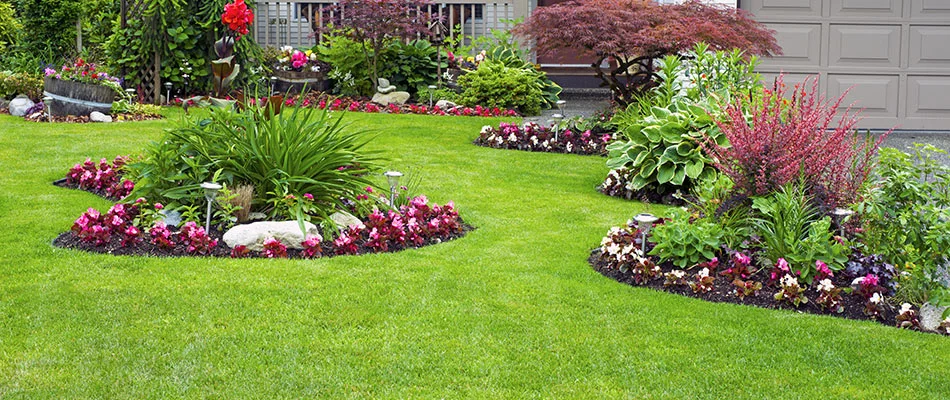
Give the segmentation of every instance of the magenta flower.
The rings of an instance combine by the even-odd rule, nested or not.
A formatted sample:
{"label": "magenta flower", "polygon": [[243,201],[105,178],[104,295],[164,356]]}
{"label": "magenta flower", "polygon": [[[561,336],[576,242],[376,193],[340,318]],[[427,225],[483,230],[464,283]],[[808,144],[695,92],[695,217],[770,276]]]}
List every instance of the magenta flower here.
{"label": "magenta flower", "polygon": [[302,196],[307,200],[310,201],[314,201],[314,196],[310,193],[306,193]]}

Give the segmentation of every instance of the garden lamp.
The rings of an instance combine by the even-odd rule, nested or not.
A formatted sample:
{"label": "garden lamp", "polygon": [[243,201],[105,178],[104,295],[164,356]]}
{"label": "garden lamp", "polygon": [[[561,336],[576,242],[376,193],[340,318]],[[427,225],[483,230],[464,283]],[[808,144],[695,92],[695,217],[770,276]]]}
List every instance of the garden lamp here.
{"label": "garden lamp", "polygon": [[51,96],[46,96],[42,98],[42,99],[44,106],[44,110],[49,123],[53,122],[52,121],[51,110],[51,103],[53,99]]}
{"label": "garden lamp", "polygon": [[136,92],[135,88],[129,88],[125,89],[126,92],[130,98],[130,103],[134,103],[135,101],[135,96]]}
{"label": "garden lamp", "polygon": [[204,191],[204,195],[208,203],[207,209],[206,224],[206,232],[210,233],[210,224],[212,213],[212,206],[213,202],[216,198],[218,193],[223,187],[219,184],[211,182],[203,182],[200,186]]}
{"label": "garden lamp", "polygon": [[560,124],[564,117],[563,114],[557,113],[552,115],[553,121],[554,119],[555,142],[556,142],[560,139],[558,139],[559,134]]}
{"label": "garden lamp", "polygon": [[404,175],[400,172],[396,171],[388,171],[384,173],[387,178],[391,190],[390,205],[395,208],[395,204],[396,188],[398,187],[399,179]]}
{"label": "garden lamp", "polygon": [[566,100],[559,100],[555,102],[560,114],[564,115],[564,107],[567,102]]}
{"label": "garden lamp", "polygon": [[832,213],[834,216],[839,226],[839,236],[844,237],[844,220],[848,217],[854,214],[854,211],[849,209],[839,207],[834,209]]}
{"label": "garden lamp", "polygon": [[276,92],[276,87],[278,78],[275,76],[271,76],[270,78],[271,88],[271,92],[272,94]]}
{"label": "garden lamp", "polygon": [[173,86],[172,82],[168,81],[170,82],[166,82],[165,85],[167,93],[166,98],[166,104],[171,104],[171,100],[170,93]]}
{"label": "garden lamp", "polygon": [[640,213],[635,216],[634,219],[637,223],[638,229],[641,233],[641,239],[642,249],[641,249],[643,256],[646,256],[646,237],[653,225],[658,219],[657,217],[651,214],[647,213]]}
{"label": "garden lamp", "polygon": [[429,107],[432,108],[433,104],[434,91],[439,87],[435,85],[430,85],[428,86],[429,92]]}

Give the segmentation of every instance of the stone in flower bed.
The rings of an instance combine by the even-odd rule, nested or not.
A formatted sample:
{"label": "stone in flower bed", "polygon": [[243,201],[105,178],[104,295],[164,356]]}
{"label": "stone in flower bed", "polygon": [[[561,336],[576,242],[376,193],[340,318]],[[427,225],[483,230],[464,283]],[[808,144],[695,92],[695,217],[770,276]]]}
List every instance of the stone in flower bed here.
{"label": "stone in flower bed", "polygon": [[530,121],[521,126],[511,123],[501,123],[498,128],[485,125],[474,142],[476,145],[500,149],[510,149],[539,152],[551,152],[590,155],[606,155],[606,145],[613,139],[613,135],[606,133],[597,134],[590,130],[579,132],[568,129],[556,133],[552,127],[544,127]]}
{"label": "stone in flower bed", "polygon": [[131,204],[118,203],[104,213],[90,208],[75,221],[70,231],[62,234],[53,241],[56,246],[94,252],[122,255],[180,256],[205,256],[243,258],[252,257],[275,258],[311,258],[397,251],[439,243],[463,236],[471,227],[463,223],[452,202],[442,206],[430,203],[424,195],[412,199],[398,210],[375,211],[364,221],[362,226],[354,225],[342,230],[334,239],[326,239],[318,234],[308,234],[301,243],[284,243],[275,238],[264,239],[259,252],[242,245],[230,247],[222,240],[223,232],[216,230],[209,232],[194,222],[187,222],[179,229],[168,226],[158,218],[162,207],[159,203],[151,206],[142,198]]}
{"label": "stone in flower bed", "polygon": [[[758,268],[752,264],[752,258],[742,251],[722,255],[686,268],[680,268],[669,262],[660,263],[657,257],[643,256],[640,232],[635,226],[612,228],[597,249],[592,252],[589,262],[596,271],[619,282],[716,302],[723,302],[836,316],[859,320],[874,320],[886,325],[920,330],[919,312],[909,304],[893,305],[888,300],[893,291],[894,268],[878,262],[874,257],[853,257],[845,270],[832,271],[820,261],[815,264],[817,273],[810,286],[792,270],[784,259],[779,259],[772,268]],[[950,334],[947,329],[939,328],[936,333]],[[648,241],[645,252],[650,253],[653,247]],[[950,327],[950,319],[945,323]]]}

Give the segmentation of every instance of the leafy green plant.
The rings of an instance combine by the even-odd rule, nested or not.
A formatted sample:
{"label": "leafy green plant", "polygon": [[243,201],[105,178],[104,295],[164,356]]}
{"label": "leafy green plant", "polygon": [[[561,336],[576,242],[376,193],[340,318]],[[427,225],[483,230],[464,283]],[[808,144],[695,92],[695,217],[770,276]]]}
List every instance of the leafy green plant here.
{"label": "leafy green plant", "polygon": [[835,240],[831,231],[831,222],[829,217],[820,218],[820,214],[813,201],[801,185],[786,186],[771,196],[753,198],[753,207],[759,214],[754,220],[757,233],[761,236],[764,246],[765,263],[771,265],[781,258],[786,259],[805,282],[810,283],[815,275],[815,261],[823,261],[833,271],[842,270],[849,254],[847,247]]}
{"label": "leafy green plant", "polygon": [[667,107],[652,107],[648,115],[642,118],[637,110],[620,112],[614,118],[614,123],[627,140],[611,143],[608,147],[609,154],[607,165],[612,169],[626,168],[634,174],[629,184],[632,190],[639,190],[647,187],[654,188],[661,192],[669,192],[679,188],[690,188],[698,180],[712,177],[716,170],[712,165],[712,161],[703,152],[698,142],[707,136],[726,145],[726,140],[707,112],[700,106],[681,100],[675,100]]}
{"label": "leafy green plant", "polygon": [[683,199],[689,206],[690,211],[718,224],[723,229],[723,236],[722,240],[728,248],[736,250],[748,247],[750,238],[753,232],[753,226],[751,216],[751,210],[746,199],[731,197],[733,183],[727,176],[716,173],[713,178],[698,180],[692,189],[691,196],[684,196]]}
{"label": "leafy green plant", "polygon": [[[426,40],[417,39],[407,43],[400,41],[396,41],[389,45],[384,52],[383,57],[385,67],[381,71],[381,77],[390,79],[391,84],[401,89],[406,89],[409,93],[417,98],[428,97],[428,86],[438,81],[438,49]],[[447,67],[447,63],[443,60],[443,69]]]}
{"label": "leafy green plant", "polygon": [[23,94],[35,100],[40,99],[43,89],[43,80],[36,75],[25,73],[16,73],[0,72],[0,98],[12,98],[19,94]]}
{"label": "leafy green plant", "polygon": [[15,17],[15,12],[12,6],[8,3],[0,2],[0,54],[2,54],[15,43],[20,33],[22,27]]}
{"label": "leafy green plant", "polygon": [[479,65],[478,69],[460,77],[458,82],[464,91],[457,97],[461,104],[471,106],[479,105],[491,107],[518,109],[522,113],[528,115],[536,115],[540,113],[544,98],[544,94],[537,81],[535,73],[531,70],[512,68],[502,62],[493,60],[486,60]]}
{"label": "leafy green plant", "polygon": [[331,33],[325,33],[323,42],[317,47],[320,59],[326,62],[332,67],[328,76],[334,83],[334,92],[344,96],[353,96],[370,95],[372,91],[369,76],[369,62],[367,56],[362,50],[361,44],[345,36]]}
{"label": "leafy green plant", "polygon": [[559,95],[562,91],[561,87],[555,83],[548,77],[546,72],[542,71],[539,66],[528,61],[523,57],[522,50],[499,46],[486,53],[489,60],[499,61],[510,68],[517,69],[524,73],[534,77],[534,81],[533,85],[542,92],[543,108],[549,108],[554,107],[559,99]]}
{"label": "leafy green plant", "polygon": [[720,247],[723,234],[721,229],[717,224],[703,220],[698,220],[690,223],[688,215],[681,214],[675,216],[669,221],[654,228],[651,239],[657,244],[649,254],[659,256],[662,261],[671,261],[674,265],[684,268],[714,258]]}
{"label": "leafy green plant", "polygon": [[690,86],[687,90],[687,96],[694,99],[701,99],[710,96],[720,97],[726,101],[734,94],[747,94],[758,90],[762,85],[761,75],[753,71],[761,62],[756,55],[747,56],[741,49],[711,51],[708,44],[701,42],[696,44],[689,54],[691,58],[686,64],[683,73],[683,79],[690,80]]}

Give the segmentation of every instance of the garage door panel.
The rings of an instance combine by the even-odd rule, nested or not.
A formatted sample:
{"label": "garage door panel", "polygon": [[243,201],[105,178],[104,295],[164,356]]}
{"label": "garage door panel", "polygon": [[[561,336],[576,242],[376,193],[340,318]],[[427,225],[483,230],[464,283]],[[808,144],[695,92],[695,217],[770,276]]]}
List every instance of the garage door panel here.
{"label": "garage door panel", "polygon": [[783,51],[783,55],[763,59],[763,65],[796,65],[807,66],[811,65],[818,66],[820,62],[821,25],[817,24],[812,25],[800,24],[767,24],[768,28],[774,30],[776,40]]}
{"label": "garage door panel", "polygon": [[946,18],[950,17],[950,1],[944,0],[911,0],[911,17],[915,19],[942,19],[946,22]]}
{"label": "garage door panel", "polygon": [[908,76],[907,116],[912,117],[930,117],[941,116],[946,118],[950,113],[950,77],[946,76]]}
{"label": "garage door panel", "polygon": [[748,9],[757,16],[762,17],[768,17],[774,15],[809,15],[820,16],[822,8],[821,0],[749,0],[749,4]]}
{"label": "garage door panel", "polygon": [[900,17],[902,14],[902,0],[831,0],[831,17],[839,16],[846,17],[879,17],[883,16],[892,17]]}
{"label": "garage door panel", "polygon": [[895,67],[900,67],[901,26],[897,25],[830,25],[830,47],[829,66]]}
{"label": "garage door panel", "polygon": [[899,76],[853,75],[841,75],[829,74],[828,79],[828,85],[827,94],[828,98],[834,100],[847,92],[841,106],[842,111],[850,106],[857,110],[863,110],[861,115],[865,116],[886,117],[898,117],[898,110]]}
{"label": "garage door panel", "polygon": [[909,66],[926,68],[930,67],[945,68],[950,68],[950,26],[910,26],[910,59]]}

